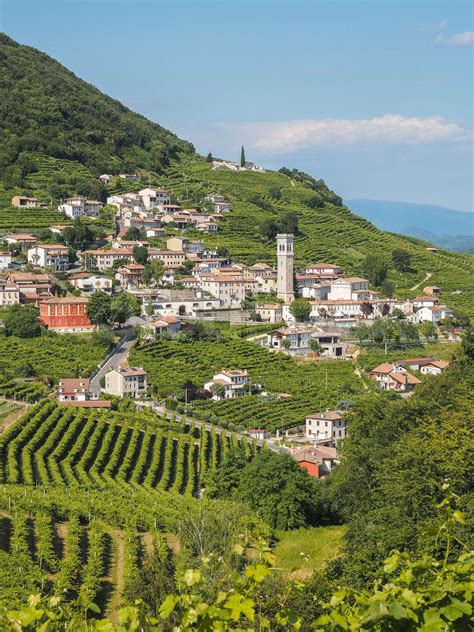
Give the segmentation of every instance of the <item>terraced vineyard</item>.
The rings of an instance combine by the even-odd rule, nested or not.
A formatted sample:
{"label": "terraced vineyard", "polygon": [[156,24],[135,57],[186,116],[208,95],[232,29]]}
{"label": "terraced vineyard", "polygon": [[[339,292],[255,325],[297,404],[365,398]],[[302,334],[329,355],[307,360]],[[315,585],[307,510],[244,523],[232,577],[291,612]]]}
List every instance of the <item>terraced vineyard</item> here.
{"label": "terraced vineyard", "polygon": [[72,222],[58,211],[50,208],[37,208],[21,209],[9,207],[4,207],[0,209],[0,231],[4,232],[23,233],[33,231],[36,229],[44,229],[56,224],[66,225]]}
{"label": "terraced vineyard", "polygon": [[249,395],[241,398],[219,402],[193,402],[193,415],[200,416],[224,427],[248,428],[258,426],[271,430],[301,423],[306,415],[328,407],[335,407],[339,401],[349,399],[352,395],[362,391],[362,383],[354,373],[351,362],[336,361],[302,364],[283,354],[270,352],[249,341],[223,336],[219,340],[190,342],[156,341],[133,350],[130,359],[130,363],[142,366],[147,370],[149,383],[159,389],[162,394],[176,392],[188,379],[201,386],[223,368],[239,368],[248,370],[253,384],[261,384],[268,393],[283,393],[289,396],[278,400],[271,396],[264,398],[258,395]]}
{"label": "terraced vineyard", "polygon": [[25,485],[66,485],[73,489],[83,486],[101,489],[134,487],[149,492],[157,490],[173,492],[191,497],[197,495],[208,473],[216,468],[231,445],[240,446],[250,459],[257,447],[246,441],[240,443],[236,437],[217,433],[215,429],[198,430],[185,425],[182,430],[168,430],[169,422],[159,423],[153,414],[139,415],[114,413],[65,407],[43,401],[32,408],[0,437],[0,482]]}

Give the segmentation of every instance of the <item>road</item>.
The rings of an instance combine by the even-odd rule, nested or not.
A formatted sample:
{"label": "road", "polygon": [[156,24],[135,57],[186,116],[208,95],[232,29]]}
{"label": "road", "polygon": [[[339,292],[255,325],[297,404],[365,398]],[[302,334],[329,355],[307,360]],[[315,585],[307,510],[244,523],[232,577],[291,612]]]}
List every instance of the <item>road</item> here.
{"label": "road", "polygon": [[115,351],[107,361],[94,376],[91,381],[91,390],[95,392],[100,392],[100,379],[112,368],[116,368],[118,365],[126,363],[131,348],[134,342],[134,338],[125,338],[115,349]]}
{"label": "road", "polygon": [[416,290],[419,286],[432,277],[432,273],[431,272],[427,272],[425,278],[423,279],[418,283],[412,287],[411,286],[410,291],[412,291]]}
{"label": "road", "polygon": [[[232,432],[216,426],[199,421],[195,419],[172,412],[168,410],[162,405],[156,402],[142,401],[137,401],[136,404],[151,408],[157,415],[162,416],[166,413],[166,418],[170,421],[173,417],[175,421],[189,425],[193,423],[199,429],[203,427],[210,432],[214,428],[217,434],[225,433],[225,436],[231,437],[233,433]],[[282,451],[280,447],[274,445],[268,440],[264,442],[257,440],[257,445],[261,447],[265,442],[269,449],[275,452],[279,452]],[[237,439],[251,442],[254,440],[249,436],[236,433]]]}

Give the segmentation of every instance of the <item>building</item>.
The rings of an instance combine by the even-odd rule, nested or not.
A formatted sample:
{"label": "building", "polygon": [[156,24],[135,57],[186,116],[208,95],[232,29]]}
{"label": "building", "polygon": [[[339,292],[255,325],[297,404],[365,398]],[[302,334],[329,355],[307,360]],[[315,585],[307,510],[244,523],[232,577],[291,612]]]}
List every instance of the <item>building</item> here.
{"label": "building", "polygon": [[143,189],[138,192],[144,206],[147,210],[152,209],[158,206],[170,204],[170,196],[167,192],[160,188],[152,187],[148,187]]}
{"label": "building", "polygon": [[44,268],[49,268],[56,272],[60,272],[67,271],[69,267],[69,249],[63,245],[42,244],[29,249],[27,253],[28,262],[36,266]]}
{"label": "building", "polygon": [[106,250],[102,249],[89,250],[78,253],[83,266],[87,270],[94,270],[103,271],[113,267],[115,261],[129,262],[133,260],[133,248],[118,248],[116,249],[110,249]]}
{"label": "building", "polygon": [[335,410],[326,410],[325,412],[312,414],[306,417],[305,422],[306,426],[305,431],[306,438],[335,447],[338,442],[346,438],[347,432],[347,424],[344,412]]}
{"label": "building", "polygon": [[113,179],[113,175],[109,174],[102,174],[100,177],[99,175],[99,179],[102,183],[106,185],[110,183]]}
{"label": "building", "polygon": [[112,293],[113,289],[113,283],[110,278],[97,274],[85,272],[81,272],[70,276],[69,281],[72,286],[78,289],[82,292],[86,294],[97,291],[102,291]]}
{"label": "building", "polygon": [[96,200],[87,200],[81,197],[72,197],[66,199],[63,203],[58,206],[58,210],[72,219],[85,216],[94,218],[98,217],[100,209],[102,208],[103,204]]}
{"label": "building", "polygon": [[256,314],[260,316],[261,320],[266,322],[273,323],[278,323],[282,321],[283,317],[282,306],[278,304],[264,304],[262,305],[258,305],[255,310]]}
{"label": "building", "polygon": [[165,336],[173,336],[181,330],[181,321],[173,316],[162,316],[157,319],[148,322],[144,327],[147,331],[147,336],[153,339],[161,339]]}
{"label": "building", "polygon": [[423,292],[426,294],[430,295],[434,295],[436,296],[440,294],[440,288],[437,286],[427,286],[423,288]]}
{"label": "building", "polygon": [[201,292],[187,289],[147,288],[131,289],[130,293],[135,296],[140,302],[142,306],[142,310],[144,314],[148,313],[149,309],[153,307],[153,312],[161,315],[197,317],[201,312],[211,312],[221,307],[219,299],[211,297],[203,296]]}
{"label": "building", "polygon": [[76,378],[78,379],[63,379],[59,380],[58,389],[58,402],[71,401],[85,401],[91,398],[90,385],[90,379]]}
{"label": "building", "polygon": [[5,241],[10,245],[17,247],[22,251],[26,250],[37,243],[37,238],[32,235],[26,234],[14,234],[5,238]]}
{"label": "building", "polygon": [[213,400],[231,399],[243,396],[248,392],[250,388],[248,372],[245,370],[236,370],[223,370],[219,373],[214,375],[212,381],[204,384],[204,388],[209,391],[214,392]]}
{"label": "building", "polygon": [[118,176],[122,179],[124,179],[131,182],[137,182],[140,180],[140,176],[138,174],[122,173]]}
{"label": "building", "polygon": [[34,197],[14,196],[11,201],[11,205],[18,208],[30,208],[38,206],[38,199]]}
{"label": "building", "polygon": [[23,304],[31,304],[36,306],[41,302],[53,298],[54,290],[54,277],[50,274],[39,274],[20,272],[10,272],[7,279],[7,283],[10,287],[18,289],[19,293],[19,302]]}
{"label": "building", "polygon": [[88,318],[86,310],[89,298],[83,297],[68,296],[54,298],[44,301],[39,304],[40,314],[40,322],[50,330],[60,333],[87,333],[94,330],[94,326]]}
{"label": "building", "polygon": [[277,234],[277,272],[278,276],[277,283],[277,297],[287,303],[291,302],[294,298],[293,265],[294,267],[294,255],[293,244],[294,236],[290,234]]}
{"label": "building", "polygon": [[231,275],[223,274],[204,274],[200,276],[201,287],[202,291],[206,292],[218,299],[221,307],[239,307],[241,303],[245,300],[249,281]]}
{"label": "building", "polygon": [[265,441],[268,437],[269,436],[266,430],[264,429],[258,428],[254,428],[244,432],[250,437],[258,441]]}
{"label": "building", "polygon": [[445,305],[435,305],[433,306],[423,307],[417,310],[413,315],[412,320],[416,322],[431,322],[436,325],[437,325],[443,320],[449,317],[453,317],[453,312],[450,308]]}
{"label": "building", "polygon": [[343,269],[339,266],[334,264],[320,263],[310,264],[303,269],[303,274],[308,275],[326,276],[341,275],[343,274]]}
{"label": "building", "polygon": [[290,455],[297,460],[301,468],[310,475],[316,478],[322,478],[328,475],[331,471],[335,464],[339,464],[336,448],[325,446],[301,446],[290,450]]}
{"label": "building", "polygon": [[204,253],[204,245],[203,241],[199,240],[192,240],[185,237],[172,237],[167,240],[167,249],[170,251],[183,252],[189,254],[193,254],[198,255]]}
{"label": "building", "polygon": [[427,295],[425,296],[421,296],[415,297],[412,301],[413,306],[418,310],[424,307],[430,307],[438,305],[439,301],[438,296]]}
{"label": "building", "polygon": [[7,307],[20,303],[20,295],[19,288],[15,285],[8,284],[8,282],[4,280],[0,279],[0,308]]}
{"label": "building", "polygon": [[432,358],[409,358],[396,362],[395,364],[402,367],[409,368],[416,371],[419,371],[423,374],[434,375],[438,375],[450,365],[450,361],[436,360]]}
{"label": "building", "polygon": [[124,290],[141,287],[143,283],[143,273],[146,268],[142,264],[130,263],[119,268],[115,276],[115,278],[122,286]]}
{"label": "building", "polygon": [[12,257],[11,253],[7,252],[1,252],[0,250],[0,271],[4,270],[8,268],[12,262]]}
{"label": "building", "polygon": [[149,260],[161,260],[165,268],[175,269],[183,266],[186,260],[186,254],[182,252],[178,252],[156,248],[148,248],[148,256]]}
{"label": "building", "polygon": [[369,377],[377,382],[380,390],[393,390],[401,392],[411,392],[419,384],[421,384],[421,380],[412,375],[402,366],[389,363],[383,363],[369,372]]}
{"label": "building", "polygon": [[368,280],[360,277],[341,277],[331,282],[328,300],[368,300],[374,297],[370,294]]}
{"label": "building", "polygon": [[124,367],[120,365],[116,368],[112,368],[105,376],[105,386],[104,391],[109,394],[121,397],[126,397],[137,398],[145,395],[147,390],[147,374],[142,367]]}
{"label": "building", "polygon": [[[289,326],[280,328],[268,333],[256,336],[253,340],[261,346],[283,351],[283,350],[292,355],[304,356],[316,352],[322,356],[337,358],[344,358],[347,350],[347,343],[341,341],[342,335],[340,331],[325,331],[317,327],[299,326]],[[312,341],[317,342],[320,348],[316,351],[312,348],[314,345]]]}

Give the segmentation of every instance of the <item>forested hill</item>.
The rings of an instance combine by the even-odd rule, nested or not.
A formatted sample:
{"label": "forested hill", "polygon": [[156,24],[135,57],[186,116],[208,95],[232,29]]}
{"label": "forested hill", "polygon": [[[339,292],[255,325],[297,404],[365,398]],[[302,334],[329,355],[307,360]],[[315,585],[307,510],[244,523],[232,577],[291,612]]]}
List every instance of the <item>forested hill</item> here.
{"label": "forested hill", "polygon": [[159,125],[132,111],[79,78],[51,57],[31,47],[20,45],[4,34],[0,34],[0,132],[0,178],[7,189],[28,184],[28,175],[35,172],[39,153],[62,160],[76,161],[87,169],[77,171],[77,177],[87,179],[93,177],[95,183],[100,173],[134,172],[141,169],[159,174],[178,152],[193,153],[193,147]]}
{"label": "forested hill", "polygon": [[[474,316],[473,260],[471,256],[439,250],[435,255],[427,251],[428,242],[385,232],[343,207],[341,198],[327,187],[323,181],[296,170],[282,169],[278,172],[238,172],[211,168],[211,164],[194,152],[193,147],[159,125],[132,111],[76,76],[50,57],[32,48],[20,45],[4,35],[0,35],[0,139],[0,226],[11,226],[13,221],[25,231],[36,226],[8,207],[12,194],[31,194],[56,203],[62,198],[76,194],[103,199],[112,192],[137,185],[120,180],[106,190],[98,178],[101,173],[139,172],[143,181],[164,186],[172,195],[173,200],[188,208],[202,205],[206,194],[219,191],[230,199],[232,210],[221,222],[218,235],[205,237],[206,246],[226,247],[234,258],[249,262],[260,260],[275,263],[275,244],[271,234],[280,229],[296,232],[295,254],[297,266],[316,261],[327,261],[341,265],[348,274],[364,275],[363,262],[368,254],[376,254],[385,259],[388,266],[388,278],[398,296],[411,296],[422,291],[423,285],[439,285],[442,291],[441,300],[456,309]],[[392,264],[392,250],[408,251],[411,259],[410,267],[402,272]]]}

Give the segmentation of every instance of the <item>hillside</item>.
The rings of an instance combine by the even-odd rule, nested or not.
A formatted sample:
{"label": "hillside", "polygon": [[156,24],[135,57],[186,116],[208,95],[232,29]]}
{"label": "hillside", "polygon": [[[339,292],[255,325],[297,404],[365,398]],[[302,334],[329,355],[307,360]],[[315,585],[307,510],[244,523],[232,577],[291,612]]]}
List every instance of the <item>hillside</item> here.
{"label": "hillside", "polygon": [[[79,79],[75,75],[49,56],[32,48],[20,45],[5,35],[0,34],[0,63],[2,67],[0,78],[0,125],[2,144],[0,155],[0,177],[6,188],[21,187],[31,190],[42,189],[54,197],[59,184],[69,184],[84,189],[84,194],[99,193],[98,176],[102,173],[134,172],[138,170],[160,174],[171,158],[181,152],[193,152],[192,145],[179,139],[166,129],[129,110],[119,102],[105,95],[93,86]],[[55,163],[48,165],[48,158],[55,158]],[[49,170],[53,166],[53,173],[45,180]],[[48,191],[52,184],[57,187]]]}
{"label": "hillside", "polygon": [[[324,182],[295,171],[258,173],[248,172],[213,171],[209,162],[194,153],[192,146],[156,124],[133,112],[80,79],[46,55],[2,36],[0,40],[0,57],[4,70],[0,84],[3,96],[0,108],[3,143],[0,152],[0,224],[28,230],[28,222],[23,215],[15,220],[7,206],[12,192],[31,193],[53,199],[72,194],[92,195],[104,198],[108,192],[98,180],[98,175],[105,172],[116,174],[122,170],[139,172],[150,182],[163,184],[183,206],[199,206],[207,192],[222,192],[232,202],[232,212],[227,215],[217,236],[206,236],[206,244],[227,248],[233,257],[247,261],[275,262],[275,244],[261,236],[260,225],[266,219],[279,220],[288,212],[296,213],[300,222],[295,249],[297,266],[321,259],[340,264],[350,274],[362,274],[362,261],[370,253],[380,253],[390,261],[392,249],[401,248],[412,254],[412,270],[404,275],[391,268],[388,277],[397,287],[397,293],[402,296],[420,292],[424,282],[441,286],[443,302],[474,315],[473,260],[469,255],[450,253],[440,249],[437,254],[428,253],[426,242],[385,232],[343,207],[341,198],[329,189]],[[40,225],[36,214],[32,227]],[[409,289],[421,283],[415,291]],[[133,182],[122,186],[134,187]]]}

